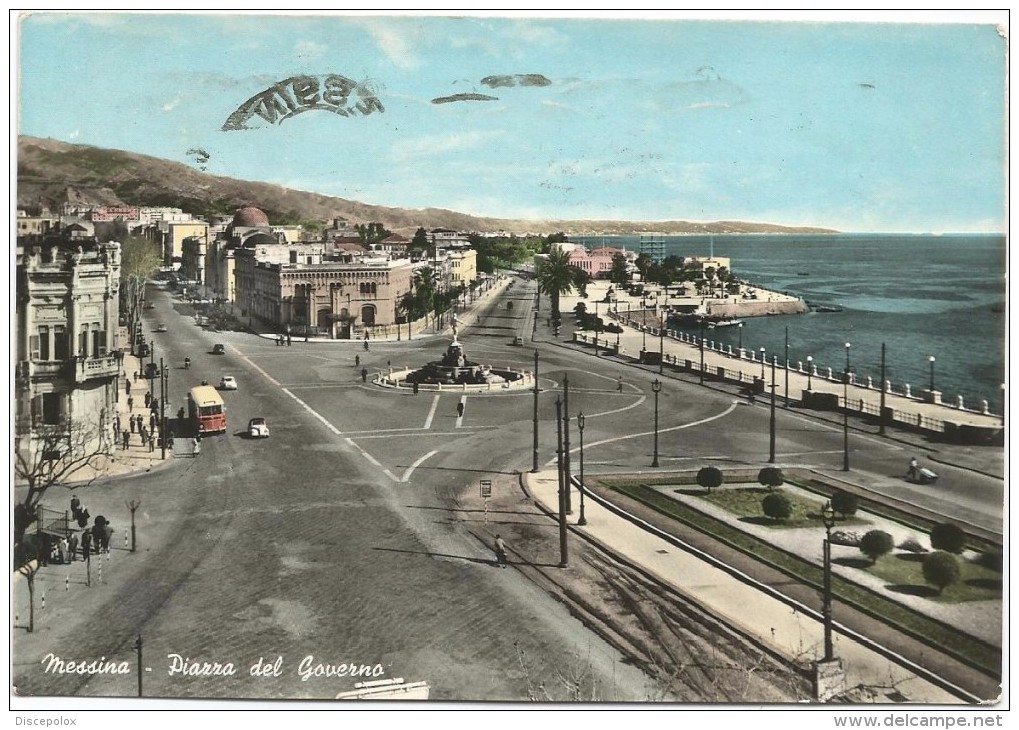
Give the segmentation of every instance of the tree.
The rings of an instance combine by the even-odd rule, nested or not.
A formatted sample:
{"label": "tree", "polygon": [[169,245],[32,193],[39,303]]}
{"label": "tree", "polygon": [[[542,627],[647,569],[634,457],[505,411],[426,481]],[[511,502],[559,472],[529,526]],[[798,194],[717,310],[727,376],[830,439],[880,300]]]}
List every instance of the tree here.
{"label": "tree", "polygon": [[617,253],[613,255],[610,275],[610,279],[613,283],[620,284],[628,283],[629,277],[627,262],[625,255],[621,253]]}
{"label": "tree", "polygon": [[724,481],[723,473],[716,467],[711,466],[701,468],[697,474],[697,484],[707,490],[710,495],[711,489],[720,487]]}
{"label": "tree", "polygon": [[938,588],[939,594],[943,593],[943,589],[957,582],[962,577],[958,560],[953,554],[943,551],[936,551],[925,557],[922,566],[923,575],[926,582]]}
{"label": "tree", "polygon": [[836,490],[831,497],[831,505],[833,510],[844,518],[855,514],[858,509],[858,500],[857,496],[843,490]]}
{"label": "tree", "polygon": [[121,243],[121,311],[126,317],[133,348],[135,338],[140,331],[141,311],[145,282],[159,269],[163,262],[162,253],[156,243],[140,236],[128,236]]}
{"label": "tree", "polygon": [[585,270],[575,266],[570,267],[574,277],[574,284],[582,298],[587,296],[587,287],[592,279],[591,275]]}
{"label": "tree", "polygon": [[416,231],[409,246],[410,250],[427,250],[430,244],[428,238],[426,230],[422,227],[419,227]]}
{"label": "tree", "polygon": [[653,265],[653,260],[648,253],[640,253],[635,260],[635,265],[641,276],[642,281],[648,281],[649,272],[650,272]]}
{"label": "tree", "polygon": [[894,546],[894,541],[892,537],[889,533],[879,530],[871,530],[862,537],[860,543],[860,549],[866,556],[870,558],[872,564],[876,563],[877,559],[893,550]]}
{"label": "tree", "polygon": [[557,247],[550,252],[542,263],[537,273],[538,290],[542,294],[549,296],[551,301],[551,308],[553,315],[559,315],[559,301],[561,295],[570,293],[574,289],[575,281],[574,268],[570,266],[568,253],[561,248]]}
{"label": "tree", "polygon": [[66,482],[76,475],[88,475],[91,481],[97,477],[104,460],[111,454],[111,444],[105,439],[105,424],[100,421],[84,421],[72,423],[36,425],[27,432],[18,433],[14,453],[14,472],[16,484],[28,487],[25,498],[14,507],[14,543],[20,543],[27,529],[38,517],[37,508],[46,491],[52,486]]}
{"label": "tree", "polygon": [[375,222],[371,222],[367,224],[356,224],[355,229],[359,236],[360,242],[365,245],[370,245],[378,243],[390,235],[390,231],[386,230],[382,223]]}
{"label": "tree", "polygon": [[765,496],[762,502],[762,510],[766,516],[776,521],[782,521],[787,519],[792,515],[793,509],[793,505],[791,501],[785,494],[778,492],[774,492]]}
{"label": "tree", "polygon": [[965,546],[966,542],[966,536],[964,532],[958,525],[951,523],[942,523],[936,525],[931,529],[930,536],[930,540],[932,548],[957,554],[961,553]]}
{"label": "tree", "polygon": [[784,476],[780,468],[774,467],[764,467],[759,471],[758,478],[758,482],[770,490],[774,488],[782,486],[784,482]]}

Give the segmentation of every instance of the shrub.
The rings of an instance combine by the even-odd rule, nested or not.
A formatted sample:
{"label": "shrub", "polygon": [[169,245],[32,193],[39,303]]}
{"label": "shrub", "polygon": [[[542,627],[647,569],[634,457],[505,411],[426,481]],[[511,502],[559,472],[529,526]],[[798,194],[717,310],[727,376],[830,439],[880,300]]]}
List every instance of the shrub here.
{"label": "shrub", "polygon": [[855,514],[858,509],[859,501],[857,496],[848,492],[841,490],[836,490],[831,497],[831,505],[833,510],[837,513],[841,514],[844,518]]}
{"label": "shrub", "polygon": [[774,467],[765,467],[760,470],[757,478],[759,483],[770,490],[776,487],[780,487],[784,482],[784,477],[780,468]]}
{"label": "shrub", "polygon": [[960,527],[952,523],[942,523],[933,527],[930,533],[930,538],[931,546],[936,550],[942,550],[951,553],[958,554],[962,552],[966,542],[966,535]]}
{"label": "shrub", "polygon": [[938,588],[940,594],[947,587],[955,583],[959,580],[961,573],[958,560],[953,554],[943,551],[936,551],[925,558],[922,565],[923,576],[926,581]]}
{"label": "shrub", "polygon": [[978,555],[974,560],[977,565],[1001,573],[1003,570],[1003,553],[999,550],[989,550]]}
{"label": "shrub", "polygon": [[792,515],[793,507],[791,500],[785,494],[774,492],[765,496],[762,502],[762,509],[765,515],[777,521],[788,519]]}
{"label": "shrub", "polygon": [[900,549],[908,552],[917,553],[924,553],[929,551],[914,537],[910,536],[897,546]]}
{"label": "shrub", "polygon": [[720,469],[713,467],[704,467],[699,470],[697,474],[697,484],[706,489],[710,493],[711,489],[719,487],[723,484],[724,478]]}
{"label": "shrub", "polygon": [[892,537],[889,533],[879,530],[871,530],[864,535],[860,542],[859,548],[865,555],[871,559],[872,564],[876,562],[878,558],[892,551],[894,547],[894,541]]}

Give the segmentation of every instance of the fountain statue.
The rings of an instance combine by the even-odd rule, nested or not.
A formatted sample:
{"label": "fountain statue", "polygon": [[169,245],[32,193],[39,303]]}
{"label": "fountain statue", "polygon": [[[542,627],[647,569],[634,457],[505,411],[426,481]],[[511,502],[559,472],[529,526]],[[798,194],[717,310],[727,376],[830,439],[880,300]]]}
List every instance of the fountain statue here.
{"label": "fountain statue", "polygon": [[493,370],[492,367],[468,360],[462,344],[455,333],[441,360],[430,362],[422,368],[408,373],[405,379],[409,383],[453,385],[458,384],[466,384],[479,385],[504,383],[521,379],[522,374],[504,370]]}

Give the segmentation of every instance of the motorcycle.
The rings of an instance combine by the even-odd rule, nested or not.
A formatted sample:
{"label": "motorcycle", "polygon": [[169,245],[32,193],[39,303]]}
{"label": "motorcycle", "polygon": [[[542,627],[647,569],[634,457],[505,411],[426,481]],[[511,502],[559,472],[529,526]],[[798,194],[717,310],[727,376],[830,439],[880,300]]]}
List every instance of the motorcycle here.
{"label": "motorcycle", "polygon": [[189,370],[191,362],[189,357],[184,358],[184,368]]}

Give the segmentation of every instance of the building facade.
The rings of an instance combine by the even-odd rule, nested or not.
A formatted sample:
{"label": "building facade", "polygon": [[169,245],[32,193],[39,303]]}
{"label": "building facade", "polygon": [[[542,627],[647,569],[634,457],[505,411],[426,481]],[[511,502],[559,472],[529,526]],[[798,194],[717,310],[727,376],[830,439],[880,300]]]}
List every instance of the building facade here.
{"label": "building facade", "polygon": [[15,419],[16,450],[29,455],[46,440],[48,449],[54,448],[46,434],[62,433],[70,447],[97,450],[112,443],[112,422],[116,412],[117,388],[122,359],[118,337],[119,309],[120,243],[98,243],[94,237],[66,233],[62,236],[28,237],[18,240],[16,271],[16,318]]}

